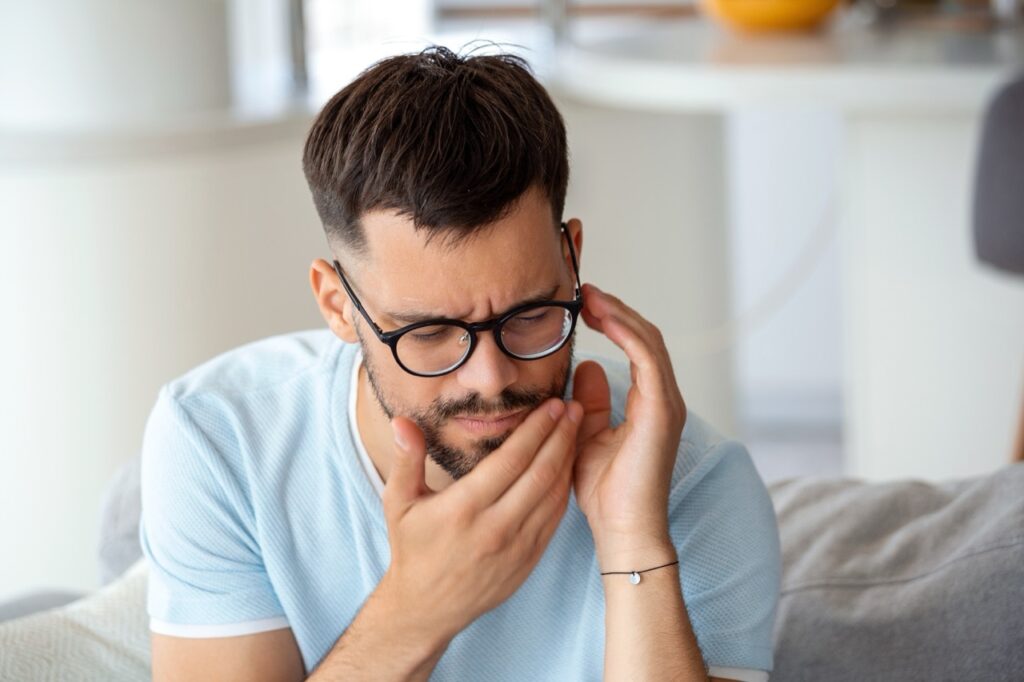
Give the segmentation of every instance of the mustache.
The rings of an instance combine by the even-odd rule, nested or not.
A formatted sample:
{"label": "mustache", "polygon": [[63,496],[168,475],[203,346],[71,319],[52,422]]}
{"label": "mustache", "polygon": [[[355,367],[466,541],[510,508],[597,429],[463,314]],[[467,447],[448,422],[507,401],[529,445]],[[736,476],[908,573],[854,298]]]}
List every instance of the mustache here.
{"label": "mustache", "polygon": [[506,390],[501,394],[499,404],[488,404],[483,401],[478,393],[471,394],[465,398],[457,400],[438,400],[433,403],[429,411],[430,420],[438,425],[442,422],[451,418],[465,415],[484,416],[501,414],[524,408],[533,408],[540,404],[546,397],[546,393],[539,391]]}

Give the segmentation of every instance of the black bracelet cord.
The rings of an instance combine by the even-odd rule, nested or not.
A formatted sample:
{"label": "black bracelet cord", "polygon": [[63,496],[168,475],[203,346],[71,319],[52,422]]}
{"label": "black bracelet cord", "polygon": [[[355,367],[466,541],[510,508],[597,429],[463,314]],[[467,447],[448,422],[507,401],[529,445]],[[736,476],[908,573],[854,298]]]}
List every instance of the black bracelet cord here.
{"label": "black bracelet cord", "polygon": [[678,560],[651,568],[635,571],[616,571],[602,572],[601,575],[611,575],[616,574],[629,575],[638,574],[674,565],[679,564]]}

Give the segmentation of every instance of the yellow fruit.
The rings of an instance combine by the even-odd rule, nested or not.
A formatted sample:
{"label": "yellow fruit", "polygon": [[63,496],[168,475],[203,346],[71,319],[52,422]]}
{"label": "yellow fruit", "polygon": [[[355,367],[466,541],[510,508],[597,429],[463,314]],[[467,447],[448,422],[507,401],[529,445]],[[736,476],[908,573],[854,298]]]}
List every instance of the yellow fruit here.
{"label": "yellow fruit", "polygon": [[839,4],[839,0],[701,0],[701,4],[708,13],[731,25],[748,30],[760,31],[808,29],[817,25]]}

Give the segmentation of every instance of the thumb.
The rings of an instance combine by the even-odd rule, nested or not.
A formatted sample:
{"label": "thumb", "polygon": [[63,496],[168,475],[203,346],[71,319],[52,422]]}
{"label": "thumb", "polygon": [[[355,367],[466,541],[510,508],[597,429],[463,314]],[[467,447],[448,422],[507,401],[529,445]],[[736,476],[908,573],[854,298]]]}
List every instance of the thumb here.
{"label": "thumb", "polygon": [[384,490],[404,507],[411,503],[428,491],[425,481],[426,444],[422,433],[416,424],[408,418],[396,416],[391,421],[395,444],[391,465]]}
{"label": "thumb", "polygon": [[593,435],[609,427],[611,411],[610,389],[604,370],[598,363],[589,360],[580,363],[576,369],[573,382],[573,399],[581,403],[584,409],[584,416],[578,432],[577,441],[583,443],[590,439]]}

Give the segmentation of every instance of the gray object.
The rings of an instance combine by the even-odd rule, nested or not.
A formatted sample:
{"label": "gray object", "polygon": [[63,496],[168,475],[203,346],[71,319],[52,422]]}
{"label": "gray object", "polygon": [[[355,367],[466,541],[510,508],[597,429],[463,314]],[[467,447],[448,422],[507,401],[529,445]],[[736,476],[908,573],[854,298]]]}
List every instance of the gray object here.
{"label": "gray object", "polygon": [[100,522],[100,537],[98,551],[100,580],[102,585],[107,585],[122,574],[142,556],[139,534],[139,521],[141,514],[141,457],[137,455],[123,464],[117,471],[107,487],[101,503]]}
{"label": "gray object", "polygon": [[304,0],[288,0],[289,55],[290,54],[293,95],[297,97],[307,96],[309,89],[305,4]]}
{"label": "gray object", "polygon": [[848,479],[825,480],[795,479],[771,485],[783,550],[783,582],[776,628],[774,682],[794,680],[865,681],[951,680],[1024,681],[1024,462],[980,478],[937,485],[914,481],[872,484]]}
{"label": "gray object", "polygon": [[1024,274],[1024,77],[1019,77],[1002,88],[990,104],[984,119],[976,171],[973,213],[974,238],[977,257],[983,262],[1013,273]]}
{"label": "gray object", "polygon": [[34,613],[59,607],[74,601],[85,595],[75,592],[53,591],[51,592],[34,592],[21,597],[11,599],[0,604],[0,622],[11,620]]}

